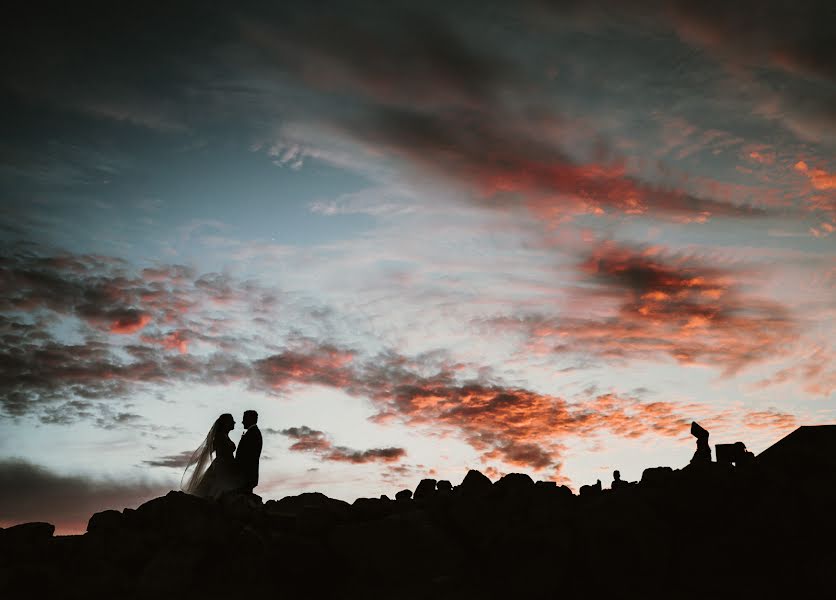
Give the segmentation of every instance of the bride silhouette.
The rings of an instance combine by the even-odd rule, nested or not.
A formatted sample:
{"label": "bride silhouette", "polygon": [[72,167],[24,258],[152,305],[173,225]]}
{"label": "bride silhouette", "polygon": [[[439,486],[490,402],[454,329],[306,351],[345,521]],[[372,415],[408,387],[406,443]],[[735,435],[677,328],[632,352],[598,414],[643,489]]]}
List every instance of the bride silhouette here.
{"label": "bride silhouette", "polygon": [[[217,418],[204,441],[192,455],[181,480],[181,489],[186,492],[204,498],[217,498],[224,492],[240,488],[243,483],[234,458],[235,443],[229,439],[228,433],[236,426],[232,414],[224,413]],[[216,455],[212,461],[212,454]]]}

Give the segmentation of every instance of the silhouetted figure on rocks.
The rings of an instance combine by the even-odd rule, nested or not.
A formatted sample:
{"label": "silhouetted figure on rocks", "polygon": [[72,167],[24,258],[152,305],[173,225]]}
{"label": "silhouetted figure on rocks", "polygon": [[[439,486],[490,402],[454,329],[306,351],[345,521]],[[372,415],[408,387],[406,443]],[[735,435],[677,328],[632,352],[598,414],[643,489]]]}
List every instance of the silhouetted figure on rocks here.
{"label": "silhouetted figure on rocks", "polygon": [[182,488],[185,492],[205,498],[217,498],[225,492],[235,490],[241,486],[241,476],[234,456],[235,444],[229,437],[229,433],[235,426],[235,421],[231,414],[225,413],[217,418],[204,441],[193,454],[189,461],[181,481]]}
{"label": "silhouetted figure on rocks", "polygon": [[621,480],[620,471],[616,469],[613,473],[613,481],[611,487],[611,489],[615,490],[619,489],[623,489],[629,486],[629,482]]}
{"label": "silhouetted figure on rocks", "polygon": [[706,464],[711,462],[711,451],[709,443],[709,432],[694,421],[691,426],[691,433],[697,440],[697,448],[690,462],[692,464]]}
{"label": "silhouetted figure on rocks", "polygon": [[257,425],[258,415],[255,410],[246,410],[243,415],[242,423],[245,430],[241,437],[235,459],[242,480],[241,491],[251,493],[258,483],[259,477],[259,463],[263,442],[261,433]]}

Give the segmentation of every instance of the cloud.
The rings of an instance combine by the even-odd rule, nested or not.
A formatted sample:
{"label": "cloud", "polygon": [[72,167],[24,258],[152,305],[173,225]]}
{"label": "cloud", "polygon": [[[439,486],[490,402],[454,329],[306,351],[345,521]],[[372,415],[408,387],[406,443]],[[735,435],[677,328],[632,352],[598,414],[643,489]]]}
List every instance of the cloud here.
{"label": "cloud", "polygon": [[[695,256],[671,254],[663,248],[626,246],[606,241],[596,245],[577,266],[579,278],[567,316],[529,315],[502,317],[490,321],[492,326],[511,331],[521,331],[528,339],[529,349],[546,354],[571,354],[614,362],[625,362],[667,355],[681,364],[702,364],[720,369],[725,376],[730,376],[753,364],[782,354],[798,335],[797,327],[786,308],[777,303],[744,294],[742,280],[750,275],[744,271],[712,266]],[[587,317],[577,313],[582,307],[587,312],[594,310],[598,313]]]}
{"label": "cloud", "polygon": [[795,416],[790,414],[780,412],[773,410],[767,410],[765,411],[749,411],[743,418],[743,422],[749,429],[767,429],[779,431],[782,430],[794,429],[798,426],[798,422]]}
{"label": "cloud", "polygon": [[288,350],[259,359],[253,362],[254,375],[256,379],[256,385],[267,386],[273,390],[280,391],[291,385],[308,384],[327,385],[333,387],[348,387],[351,381],[350,364],[354,357],[354,352],[327,345],[313,345],[300,351]]}
{"label": "cloud", "polygon": [[[459,11],[391,11],[376,6],[373,11],[351,9],[351,17],[339,19],[340,9],[326,18],[303,13],[280,19],[273,14],[245,21],[244,35],[307,88],[344,96],[351,109],[319,115],[317,119],[330,133],[360,142],[374,155],[399,159],[405,169],[423,171],[463,186],[478,205],[506,211],[515,205],[529,209],[539,218],[566,218],[576,214],[607,212],[683,220],[704,220],[713,216],[747,218],[767,215],[763,208],[699,196],[672,187],[651,183],[629,172],[622,160],[605,159],[616,152],[598,135],[595,142],[597,158],[578,159],[578,126],[559,113],[532,65],[511,55],[506,44],[488,43],[454,16]],[[595,135],[593,131],[583,131],[587,138]]]}
{"label": "cloud", "polygon": [[[647,435],[681,436],[694,413],[703,410],[693,405],[643,401],[640,397],[594,393],[579,402],[509,384],[481,365],[457,363],[442,351],[409,357],[391,348],[374,355],[323,340],[302,337],[290,338],[283,347],[273,340],[268,344],[231,343],[221,352],[182,353],[166,347],[168,336],[216,340],[194,330],[214,321],[205,304],[220,304],[226,314],[240,304],[247,315],[261,310],[258,289],[225,276],[197,276],[186,268],[160,267],[133,278],[126,266],[95,258],[95,279],[88,268],[75,269],[87,257],[62,256],[60,261],[30,255],[7,264],[6,273],[35,272],[74,291],[65,302],[38,285],[20,286],[10,300],[17,308],[0,321],[0,389],[4,412],[12,416],[35,414],[45,423],[68,424],[84,418],[106,428],[133,425],[142,417],[113,403],[144,389],[186,382],[221,384],[237,381],[257,392],[280,397],[301,386],[327,386],[372,402],[376,422],[397,422],[438,434],[458,436],[477,451],[483,461],[558,472],[568,439],[596,436],[603,432],[630,439]],[[672,254],[662,248],[624,246],[608,242],[596,244],[577,264],[576,302],[592,315],[504,317],[504,324],[525,332],[531,347],[551,354],[570,353],[614,362],[668,355],[683,363],[702,362],[731,373],[781,351],[781,345],[794,334],[794,325],[781,307],[743,294],[742,280],[749,275],[745,270],[710,266],[698,257]],[[178,313],[169,332],[151,327],[127,344],[99,329],[78,343],[61,343],[39,318],[76,314],[77,302],[71,299],[103,286],[110,290],[107,297],[135,299],[157,321],[164,321],[170,306],[187,306],[188,322]],[[357,450],[335,444],[324,432],[301,426],[280,432],[293,440],[291,450],[311,453],[326,462],[387,463],[401,461],[406,452],[397,446]],[[174,456],[148,461],[159,466],[175,466],[182,457]],[[234,330],[227,339],[238,342]],[[255,296],[256,307],[245,299]]]}
{"label": "cloud", "polygon": [[710,216],[743,218],[767,216],[768,212],[761,208],[698,196],[677,189],[649,183],[629,174],[624,164],[617,162],[579,162],[570,158],[553,137],[543,134],[551,129],[559,141],[560,127],[556,116],[527,120],[521,117],[507,118],[500,114],[473,120],[465,130],[460,125],[463,116],[456,111],[423,113],[410,109],[380,108],[355,123],[342,124],[347,133],[379,151],[384,151],[438,177],[453,178],[467,187],[480,205],[508,211],[510,202],[529,209],[535,216],[549,221],[583,213],[601,214],[608,212],[664,218],[707,220]]}
{"label": "cloud", "polygon": [[318,453],[328,450],[331,446],[324,432],[312,429],[306,426],[292,427],[277,432],[296,441],[288,448],[293,451]]}
{"label": "cloud", "polygon": [[143,464],[154,467],[165,467],[183,470],[187,466],[195,451],[188,450],[176,454],[164,456],[154,459],[143,461]]}
{"label": "cloud", "polygon": [[341,446],[334,446],[324,432],[312,429],[306,426],[288,428],[278,432],[290,438],[295,442],[289,447],[291,451],[312,453],[318,456],[322,461],[345,462],[356,464],[363,464],[373,462],[390,463],[399,461],[406,456],[406,451],[402,448],[395,447],[375,448],[364,450],[356,450]]}
{"label": "cloud", "polygon": [[811,168],[805,161],[801,160],[794,165],[795,170],[807,176],[813,188],[822,191],[836,189],[836,174],[832,173],[820,168]]}
{"label": "cloud", "polygon": [[149,499],[159,496],[173,488],[169,485],[150,481],[134,480],[121,481],[106,479],[96,479],[80,475],[60,474],[20,458],[0,459],[0,525],[5,527],[16,523],[42,520],[55,524],[57,534],[83,533],[91,515],[99,511],[116,508],[134,507]]}
{"label": "cloud", "polygon": [[347,462],[355,464],[362,464],[372,462],[381,462],[385,463],[396,462],[406,456],[406,451],[402,448],[397,447],[375,448],[364,450],[355,450],[345,447],[339,446],[334,448],[324,456],[324,460],[340,462]]}
{"label": "cloud", "polygon": [[719,54],[728,60],[759,66],[767,66],[792,73],[832,81],[836,80],[836,53],[830,43],[829,26],[819,18],[829,10],[827,1],[807,0],[790,5],[779,0],[746,0],[732,5],[721,1],[693,2],[686,0],[666,0],[663,12],[683,38]]}
{"label": "cloud", "polygon": [[220,274],[198,274],[183,265],[163,265],[139,270],[120,260],[102,256],[73,254],[22,244],[12,244],[0,260],[0,282],[7,291],[0,300],[0,407],[8,415],[21,416],[35,411],[47,423],[70,423],[80,418],[94,418],[103,428],[127,423],[136,416],[129,413],[99,414],[74,401],[117,401],[148,387],[195,381],[219,383],[249,377],[252,366],[239,355],[257,342],[259,333],[241,325],[259,317],[265,324],[278,306],[274,291]]}
{"label": "cloud", "polygon": [[836,390],[836,355],[831,344],[823,342],[809,346],[794,363],[777,371],[772,375],[758,381],[753,385],[754,389],[763,389],[788,383],[795,382],[807,393],[816,396],[827,398]]}

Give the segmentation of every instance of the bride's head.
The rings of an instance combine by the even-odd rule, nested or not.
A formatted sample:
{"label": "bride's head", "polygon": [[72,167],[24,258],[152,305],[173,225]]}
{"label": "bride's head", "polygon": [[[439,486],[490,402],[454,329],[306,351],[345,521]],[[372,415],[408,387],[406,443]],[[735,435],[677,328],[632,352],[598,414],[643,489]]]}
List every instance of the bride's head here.
{"label": "bride's head", "polygon": [[232,415],[228,413],[220,414],[215,423],[214,428],[216,432],[228,432],[235,428],[235,423],[234,419]]}

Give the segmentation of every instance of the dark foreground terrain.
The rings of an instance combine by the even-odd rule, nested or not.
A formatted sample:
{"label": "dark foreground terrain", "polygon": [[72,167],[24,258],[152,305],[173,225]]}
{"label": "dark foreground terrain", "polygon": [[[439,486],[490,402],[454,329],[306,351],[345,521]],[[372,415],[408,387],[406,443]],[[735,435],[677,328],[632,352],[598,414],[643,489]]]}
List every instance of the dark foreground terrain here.
{"label": "dark foreground terrain", "polygon": [[457,486],[425,479],[412,494],[402,491],[397,498],[358,499],[352,505],[314,493],[263,502],[255,495],[230,494],[215,503],[175,491],[132,510],[102,512],[91,517],[86,535],[54,537],[52,524],[30,523],[0,531],[0,598],[214,598],[243,596],[255,598],[433,598],[724,597],[834,597],[836,587],[836,475],[821,464],[774,457],[741,467],[710,463],[673,470],[666,467],[645,470],[641,482],[603,491],[591,485],[576,496],[567,488],[512,473],[494,483],[474,470]]}

